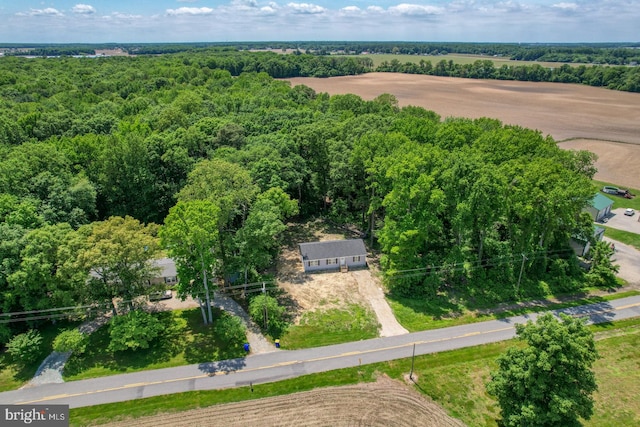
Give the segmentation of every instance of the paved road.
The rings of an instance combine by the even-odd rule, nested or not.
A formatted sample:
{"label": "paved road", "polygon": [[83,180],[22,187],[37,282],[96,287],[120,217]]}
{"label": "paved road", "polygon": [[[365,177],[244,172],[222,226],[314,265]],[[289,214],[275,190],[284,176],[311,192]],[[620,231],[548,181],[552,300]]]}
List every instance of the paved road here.
{"label": "paved road", "polygon": [[[438,352],[510,339],[515,336],[514,324],[536,319],[536,314],[402,335],[296,351],[280,351],[250,356],[246,358],[91,379],[60,384],[49,384],[32,388],[0,393],[0,402],[4,404],[23,403],[69,404],[72,408],[194,390],[203,390],[239,387],[297,377],[303,375],[395,359],[411,357],[413,344],[417,355]],[[589,322],[598,323],[640,316],[640,295],[608,302],[560,310],[568,314],[588,318]]]}

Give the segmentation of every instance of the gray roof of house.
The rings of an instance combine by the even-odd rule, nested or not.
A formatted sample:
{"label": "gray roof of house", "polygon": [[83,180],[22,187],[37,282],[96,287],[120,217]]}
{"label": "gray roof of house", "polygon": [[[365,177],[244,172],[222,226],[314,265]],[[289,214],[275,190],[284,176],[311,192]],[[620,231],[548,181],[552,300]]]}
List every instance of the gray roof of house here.
{"label": "gray roof of house", "polygon": [[159,277],[177,277],[177,272],[175,262],[172,258],[162,258],[160,259],[156,259],[152,261],[153,267],[160,267]]}
{"label": "gray roof of house", "polygon": [[367,252],[364,243],[362,239],[352,239],[348,240],[339,240],[316,242],[303,243],[299,244],[300,252],[304,260],[310,260],[335,258],[351,256],[366,255]]}

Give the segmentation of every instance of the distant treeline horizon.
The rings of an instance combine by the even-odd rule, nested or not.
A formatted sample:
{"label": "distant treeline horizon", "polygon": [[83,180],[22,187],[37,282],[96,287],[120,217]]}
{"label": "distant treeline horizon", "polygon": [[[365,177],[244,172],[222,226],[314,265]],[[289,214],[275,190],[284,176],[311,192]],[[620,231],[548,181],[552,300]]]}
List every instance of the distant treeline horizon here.
{"label": "distant treeline horizon", "polygon": [[[208,59],[206,65],[209,69],[217,68],[229,71],[235,77],[244,72],[265,72],[275,78],[308,77],[329,77],[361,74],[371,72],[395,72],[454,77],[544,82],[576,83],[622,91],[640,92],[640,43],[531,44],[513,43],[430,43],[406,42],[249,42],[225,43],[166,43],[46,44],[0,44],[0,50],[7,56],[59,57],[93,55],[98,51],[119,49],[125,54],[137,56],[150,55],[184,55],[187,62],[195,53],[204,53]],[[443,57],[441,61],[434,63],[425,58],[402,62],[398,58],[376,65],[366,54],[389,54]],[[469,64],[460,64],[446,57],[450,54],[482,55],[486,57]],[[490,57],[506,58],[522,62],[515,65],[496,65]],[[545,67],[538,62],[549,62],[563,64],[554,68]]]}

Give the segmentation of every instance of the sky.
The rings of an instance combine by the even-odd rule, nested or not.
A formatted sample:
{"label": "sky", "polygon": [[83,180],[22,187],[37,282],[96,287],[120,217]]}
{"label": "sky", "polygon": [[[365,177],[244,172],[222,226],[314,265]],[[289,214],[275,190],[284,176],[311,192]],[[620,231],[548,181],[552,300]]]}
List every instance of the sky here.
{"label": "sky", "polygon": [[0,0],[0,43],[123,43],[272,41],[422,41],[558,43],[577,42],[640,42],[640,0],[405,0],[349,0],[345,1],[327,0],[277,0],[83,0]]}

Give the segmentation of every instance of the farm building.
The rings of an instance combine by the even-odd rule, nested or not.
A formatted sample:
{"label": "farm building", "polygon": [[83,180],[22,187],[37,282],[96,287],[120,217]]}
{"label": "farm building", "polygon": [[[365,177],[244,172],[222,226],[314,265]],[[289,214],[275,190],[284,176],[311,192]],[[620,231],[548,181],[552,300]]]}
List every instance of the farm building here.
{"label": "farm building", "polygon": [[337,270],[346,271],[350,268],[366,266],[366,249],[362,239],[351,239],[347,240],[339,240],[316,242],[302,243],[299,245],[304,271],[307,272],[323,270]]}
{"label": "farm building", "polygon": [[599,221],[605,218],[609,215],[611,211],[611,207],[614,202],[610,199],[600,193],[597,193],[591,202],[589,206],[585,207],[585,209],[592,217],[594,221]]}
{"label": "farm building", "polygon": [[[581,257],[587,255],[590,249],[591,243],[575,236],[570,239],[570,246],[574,251],[576,255]],[[605,229],[594,225],[593,237],[594,237],[596,242],[601,241],[604,235]]]}

